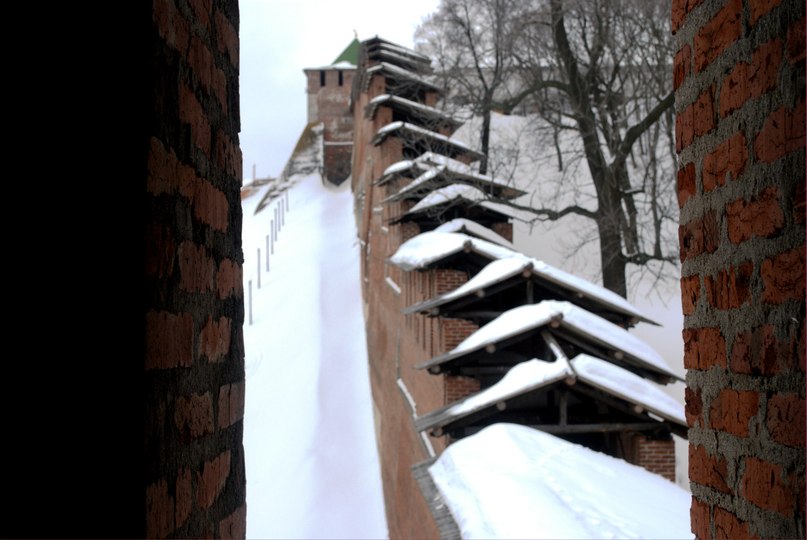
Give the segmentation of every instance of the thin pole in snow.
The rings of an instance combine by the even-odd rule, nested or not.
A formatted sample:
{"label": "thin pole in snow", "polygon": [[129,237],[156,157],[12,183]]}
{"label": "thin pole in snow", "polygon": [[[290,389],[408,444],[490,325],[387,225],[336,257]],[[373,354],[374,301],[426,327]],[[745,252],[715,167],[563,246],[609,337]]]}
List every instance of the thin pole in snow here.
{"label": "thin pole in snow", "polygon": [[270,235],[267,235],[270,237],[271,241],[271,254],[274,254],[274,224],[272,220]]}
{"label": "thin pole in snow", "polygon": [[285,192],[285,203],[286,209],[288,212],[289,208],[289,195],[288,188]]}
{"label": "thin pole in snow", "polygon": [[253,182],[256,178],[256,164],[253,164],[252,170],[252,174]]}
{"label": "thin pole in snow", "polygon": [[249,321],[249,325],[252,325],[253,321],[252,310],[252,280],[248,280],[248,303]]}
{"label": "thin pole in snow", "polygon": [[259,247],[257,250],[257,288],[260,289],[261,285],[260,274],[261,276],[261,252]]}
{"label": "thin pole in snow", "polygon": [[266,271],[269,272],[270,268],[270,244],[269,235],[266,235]]}

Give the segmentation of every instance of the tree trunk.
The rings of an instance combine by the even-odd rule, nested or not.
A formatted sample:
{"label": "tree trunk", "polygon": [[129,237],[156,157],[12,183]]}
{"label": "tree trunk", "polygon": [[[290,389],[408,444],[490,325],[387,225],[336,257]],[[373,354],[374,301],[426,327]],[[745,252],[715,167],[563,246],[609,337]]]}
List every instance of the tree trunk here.
{"label": "tree trunk", "polygon": [[604,211],[596,220],[599,235],[600,245],[603,286],[627,299],[626,269],[627,263],[625,256],[622,252],[621,237],[618,226],[615,227],[609,214],[614,217],[610,212]]}
{"label": "tree trunk", "polygon": [[489,105],[484,108],[482,123],[480,138],[481,142],[481,152],[483,156],[480,162],[479,173],[483,175],[487,174],[489,149],[490,135],[491,113],[490,107]]}

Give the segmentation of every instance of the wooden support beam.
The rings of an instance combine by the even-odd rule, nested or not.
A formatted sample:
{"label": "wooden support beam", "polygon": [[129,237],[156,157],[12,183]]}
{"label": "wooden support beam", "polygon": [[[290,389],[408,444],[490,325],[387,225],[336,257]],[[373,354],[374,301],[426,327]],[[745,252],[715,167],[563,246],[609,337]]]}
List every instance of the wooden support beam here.
{"label": "wooden support beam", "polygon": [[596,433],[638,431],[651,431],[666,427],[666,423],[652,422],[639,422],[635,423],[606,423],[584,424],[552,425],[530,425],[530,427],[552,434],[571,434]]}

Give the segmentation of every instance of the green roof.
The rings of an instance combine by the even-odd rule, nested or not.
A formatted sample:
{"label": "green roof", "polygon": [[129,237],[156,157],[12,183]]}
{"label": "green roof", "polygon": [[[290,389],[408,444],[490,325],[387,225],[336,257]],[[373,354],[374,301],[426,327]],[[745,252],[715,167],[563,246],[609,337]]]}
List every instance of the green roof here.
{"label": "green roof", "polygon": [[348,62],[354,65],[358,65],[358,59],[359,55],[360,43],[356,37],[352,41],[336,59],[331,64],[336,64],[340,62]]}

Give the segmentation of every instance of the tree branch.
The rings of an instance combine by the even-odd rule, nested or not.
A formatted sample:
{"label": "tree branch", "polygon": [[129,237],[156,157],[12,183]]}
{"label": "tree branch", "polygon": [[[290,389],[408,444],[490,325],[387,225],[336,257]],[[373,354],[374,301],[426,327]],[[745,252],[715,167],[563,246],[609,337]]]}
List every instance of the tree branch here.
{"label": "tree branch", "polygon": [[632,146],[637,139],[664,114],[666,110],[673,106],[674,102],[674,92],[671,92],[651,110],[643,120],[633,126],[627,131],[616,156],[610,166],[612,170],[623,167]]}

